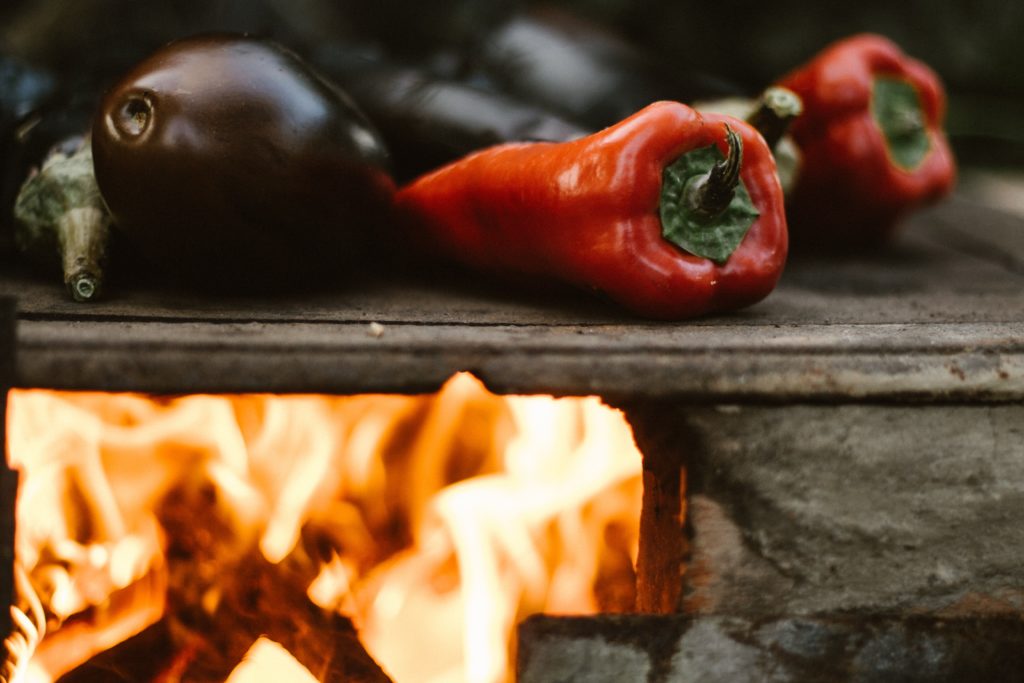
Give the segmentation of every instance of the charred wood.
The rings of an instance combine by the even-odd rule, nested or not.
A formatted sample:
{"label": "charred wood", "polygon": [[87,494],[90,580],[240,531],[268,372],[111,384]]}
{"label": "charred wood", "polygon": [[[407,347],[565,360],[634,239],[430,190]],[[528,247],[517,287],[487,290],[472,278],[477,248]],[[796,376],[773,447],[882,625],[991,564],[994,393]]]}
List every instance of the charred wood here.
{"label": "charred wood", "polygon": [[240,662],[253,643],[262,635],[282,645],[320,681],[344,681],[354,683],[391,683],[389,679],[361,645],[355,628],[349,619],[313,604],[307,596],[307,588],[317,575],[324,558],[316,551],[319,545],[309,532],[282,562],[273,565],[261,553],[255,535],[246,533],[218,501],[218,492],[207,481],[193,486],[184,485],[170,494],[157,512],[168,534],[167,560],[169,573],[167,619],[170,636],[179,653],[179,659],[160,681],[222,682]]}
{"label": "charred wood", "polygon": [[626,408],[626,414],[633,428],[637,445],[643,455],[643,492],[636,586],[636,611],[653,614],[670,614],[678,611],[684,571],[689,552],[689,542],[684,525],[685,511],[685,469],[683,459],[686,447],[685,441],[674,426],[670,412],[654,404],[639,404]]}

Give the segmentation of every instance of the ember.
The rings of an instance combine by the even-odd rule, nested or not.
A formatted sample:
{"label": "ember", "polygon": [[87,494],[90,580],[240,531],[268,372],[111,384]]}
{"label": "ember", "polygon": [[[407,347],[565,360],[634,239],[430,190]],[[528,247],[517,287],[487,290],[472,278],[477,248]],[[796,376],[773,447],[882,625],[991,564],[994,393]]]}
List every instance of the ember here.
{"label": "ember", "polygon": [[[166,400],[127,395],[16,391],[10,395],[8,459],[23,475],[17,503],[17,629],[8,641],[8,681],[72,681],[91,666],[109,668],[132,680],[195,681],[313,680],[498,682],[510,679],[515,624],[538,612],[577,614],[632,610],[641,492],[641,460],[624,417],[595,398],[497,397],[469,375],[455,375],[436,396],[193,396]],[[141,659],[149,669],[126,674]]]}

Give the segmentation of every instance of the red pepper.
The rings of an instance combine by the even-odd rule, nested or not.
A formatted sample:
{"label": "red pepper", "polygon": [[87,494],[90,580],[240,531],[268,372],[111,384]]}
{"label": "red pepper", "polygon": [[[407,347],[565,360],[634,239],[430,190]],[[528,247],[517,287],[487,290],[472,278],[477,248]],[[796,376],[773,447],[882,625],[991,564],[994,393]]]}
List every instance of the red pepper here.
{"label": "red pepper", "polygon": [[791,133],[803,155],[800,174],[788,204],[790,225],[798,242],[832,246],[869,245],[887,238],[901,217],[913,209],[950,193],[955,179],[955,163],[942,128],[945,111],[945,94],[939,78],[926,65],[903,54],[895,44],[881,36],[864,34],[837,42],[779,82],[803,99],[803,114],[792,124]]}
{"label": "red pepper", "polygon": [[587,137],[564,143],[513,143],[482,150],[418,179],[398,192],[397,203],[421,239],[449,258],[485,272],[560,281],[601,292],[638,315],[660,319],[679,319],[751,305],[769,294],[780,276],[788,249],[783,199],[772,156],[762,137],[749,124],[723,115],[704,115],[676,102],[657,102],[612,127]]}

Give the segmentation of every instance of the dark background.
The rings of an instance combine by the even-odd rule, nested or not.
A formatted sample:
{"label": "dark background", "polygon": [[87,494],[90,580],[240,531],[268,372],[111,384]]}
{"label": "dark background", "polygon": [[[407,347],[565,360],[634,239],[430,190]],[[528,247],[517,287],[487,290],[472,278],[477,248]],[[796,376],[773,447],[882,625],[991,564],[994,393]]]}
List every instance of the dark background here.
{"label": "dark background", "polygon": [[[890,36],[908,52],[930,64],[943,78],[950,92],[949,129],[961,161],[1015,166],[1024,160],[1024,4],[1015,0],[891,1],[886,0],[737,2],[682,0],[564,0],[554,3],[601,23],[653,54],[663,65],[711,72],[754,92],[814,54],[832,40],[866,30]],[[416,57],[442,45],[469,45],[495,23],[530,4],[511,0],[439,0],[427,3],[397,0],[5,0],[0,12],[0,50],[101,85],[167,40],[206,30],[245,31],[275,37],[301,53],[325,44],[376,41],[393,51]]]}

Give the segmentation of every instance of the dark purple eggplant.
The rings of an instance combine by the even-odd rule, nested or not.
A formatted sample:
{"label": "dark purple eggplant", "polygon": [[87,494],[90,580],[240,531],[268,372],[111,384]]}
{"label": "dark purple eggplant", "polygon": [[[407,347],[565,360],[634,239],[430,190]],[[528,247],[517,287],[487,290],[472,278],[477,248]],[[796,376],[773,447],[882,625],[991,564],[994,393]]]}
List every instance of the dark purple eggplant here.
{"label": "dark purple eggplant", "polygon": [[472,44],[475,40],[512,16],[524,3],[517,0],[432,0],[429,4],[418,0],[334,0],[339,5],[361,39],[385,45],[389,53],[406,57],[419,58],[445,48],[461,48]]}
{"label": "dark purple eggplant", "polygon": [[56,92],[57,83],[53,75],[42,69],[36,68],[16,58],[0,56],[0,121],[6,128],[36,108]]}
{"label": "dark purple eggplant", "polygon": [[210,32],[235,32],[270,38],[302,50],[321,43],[351,38],[352,22],[344,13],[343,0],[160,0],[28,0],[20,11],[13,11],[0,28],[0,44],[6,43],[36,64],[43,65],[65,79],[105,86],[167,42],[186,36]]}
{"label": "dark purple eggplant", "polygon": [[0,45],[5,37],[17,44],[19,53],[62,74],[71,74],[101,82],[124,72],[164,43],[183,36],[215,31],[228,31],[274,39],[306,55],[318,46],[356,40],[379,42],[388,46],[390,52],[418,57],[444,46],[464,46],[512,14],[522,2],[518,0],[433,0],[429,3],[406,0],[30,0],[21,11],[12,11],[0,29]]}
{"label": "dark purple eggplant", "polygon": [[13,238],[13,208],[16,195],[31,166],[40,164],[48,149],[56,140],[50,142],[37,153],[26,142],[37,137],[32,131],[38,122],[35,115],[54,97],[57,90],[57,80],[47,71],[33,67],[20,60],[10,57],[0,57],[0,158],[2,165],[2,186],[0,192],[0,258],[12,254]]}
{"label": "dark purple eggplant", "polygon": [[143,61],[113,87],[103,99],[93,125],[93,149],[96,178],[118,228],[155,269],[199,286],[244,291],[266,291],[339,277],[364,257],[387,222],[394,185],[388,171],[388,154],[380,136],[348,96],[293,53],[275,43],[234,35],[208,35],[175,41]]}
{"label": "dark purple eggplant", "polygon": [[96,187],[89,144],[85,137],[90,125],[97,97],[94,89],[58,82],[45,71],[20,67],[3,71],[9,87],[3,91],[5,122],[3,174],[4,238],[11,240],[22,258],[46,273],[60,273],[71,296],[77,301],[87,301],[99,296],[103,286],[103,268],[109,244],[110,218]]}
{"label": "dark purple eggplant", "polygon": [[104,285],[104,269],[109,243],[111,218],[99,192],[94,173],[91,146],[87,138],[77,135],[52,150],[40,169],[31,173],[19,192],[14,208],[16,221],[15,240],[20,250],[27,256],[44,265],[53,264],[59,266],[68,292],[75,301],[84,302],[95,300],[101,293]]}
{"label": "dark purple eggplant", "polygon": [[[502,143],[516,141],[563,141],[583,136],[593,131],[538,106],[524,102],[512,96],[491,91],[474,83],[434,74],[440,72],[457,73],[454,69],[439,67],[432,69],[402,65],[371,51],[348,50],[320,56],[325,70],[351,94],[379,129],[392,152],[396,176],[401,181],[406,181],[476,150]],[[435,65],[448,60],[434,60]]]}
{"label": "dark purple eggplant", "polygon": [[669,69],[638,48],[601,26],[552,7],[543,6],[517,15],[482,37],[470,58],[506,92],[548,108],[594,129],[601,129],[630,115],[654,101],[666,99],[686,102],[742,94],[739,88],[696,70]]}

